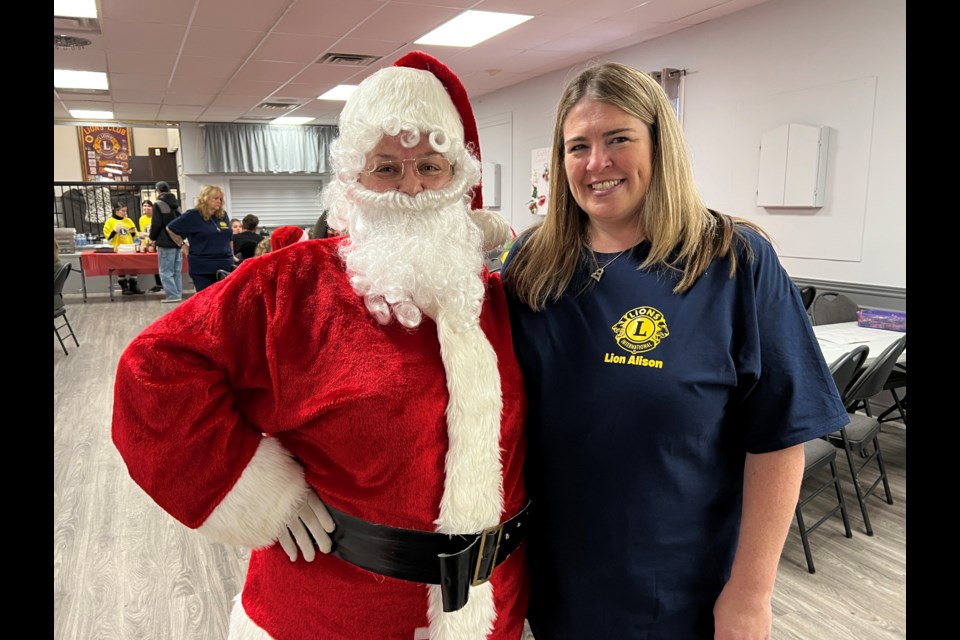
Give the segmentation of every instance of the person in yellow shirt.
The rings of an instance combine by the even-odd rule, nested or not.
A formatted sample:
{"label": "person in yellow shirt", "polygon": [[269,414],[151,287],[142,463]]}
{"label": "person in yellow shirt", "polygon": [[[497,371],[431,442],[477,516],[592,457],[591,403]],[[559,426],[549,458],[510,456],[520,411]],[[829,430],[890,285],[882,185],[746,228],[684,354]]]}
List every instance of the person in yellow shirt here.
{"label": "person in yellow shirt", "polygon": [[[103,235],[116,251],[121,244],[133,244],[135,238],[138,234],[136,225],[127,216],[127,206],[118,203],[114,205],[113,214],[104,224]],[[145,292],[138,288],[136,276],[120,274],[118,280],[123,295],[143,294]]]}
{"label": "person in yellow shirt", "polygon": [[[141,241],[141,251],[146,252],[152,243],[149,239],[150,235],[150,228],[152,223],[153,205],[152,201],[148,199],[143,201],[142,208],[142,213],[138,224]],[[155,284],[149,291],[153,293],[163,291],[159,274],[154,274]]]}

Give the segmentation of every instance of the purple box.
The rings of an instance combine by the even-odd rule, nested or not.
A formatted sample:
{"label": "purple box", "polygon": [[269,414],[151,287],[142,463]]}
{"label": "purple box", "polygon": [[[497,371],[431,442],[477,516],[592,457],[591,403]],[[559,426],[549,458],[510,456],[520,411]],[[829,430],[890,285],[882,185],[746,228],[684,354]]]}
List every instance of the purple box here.
{"label": "purple box", "polygon": [[858,326],[903,332],[906,332],[906,312],[878,309],[862,308],[858,310]]}

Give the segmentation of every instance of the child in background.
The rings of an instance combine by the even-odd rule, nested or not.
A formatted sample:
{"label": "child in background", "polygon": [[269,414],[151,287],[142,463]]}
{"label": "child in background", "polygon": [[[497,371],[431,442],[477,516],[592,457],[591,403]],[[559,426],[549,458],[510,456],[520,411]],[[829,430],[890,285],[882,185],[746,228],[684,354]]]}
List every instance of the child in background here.
{"label": "child in background", "polygon": [[[127,216],[127,206],[118,203],[113,206],[113,214],[103,225],[103,235],[116,251],[121,244],[134,244],[134,239],[138,234],[136,226]],[[122,295],[142,294],[146,293],[138,288],[136,276],[120,274],[118,282],[122,290]]]}

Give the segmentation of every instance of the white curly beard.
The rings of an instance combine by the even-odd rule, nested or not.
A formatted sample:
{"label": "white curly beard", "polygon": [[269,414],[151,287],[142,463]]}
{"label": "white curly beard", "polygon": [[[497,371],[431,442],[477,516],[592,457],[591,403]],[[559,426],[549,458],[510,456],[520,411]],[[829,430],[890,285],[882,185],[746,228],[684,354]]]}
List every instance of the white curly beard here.
{"label": "white curly beard", "polygon": [[435,320],[442,313],[452,327],[464,328],[477,326],[483,298],[481,232],[468,218],[469,208],[462,195],[463,189],[455,183],[442,190],[426,190],[412,197],[398,191],[374,192],[354,182],[341,191],[338,212],[347,222],[348,240],[340,247],[352,287],[364,300],[369,311],[382,324],[388,324],[394,316],[406,328],[418,327],[424,313]]}

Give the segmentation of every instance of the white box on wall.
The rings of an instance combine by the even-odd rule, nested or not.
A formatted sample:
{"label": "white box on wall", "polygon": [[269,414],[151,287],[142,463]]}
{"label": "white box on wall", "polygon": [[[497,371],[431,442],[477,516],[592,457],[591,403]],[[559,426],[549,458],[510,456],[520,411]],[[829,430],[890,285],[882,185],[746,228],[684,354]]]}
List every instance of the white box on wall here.
{"label": "white box on wall", "polygon": [[806,208],[822,207],[824,202],[827,163],[831,128],[788,123],[761,135],[760,161],[757,194],[757,205],[763,207]]}
{"label": "white box on wall", "polygon": [[485,208],[498,208],[501,206],[500,193],[500,175],[501,165],[493,163],[483,162],[481,164],[482,175],[481,192],[483,203]]}

